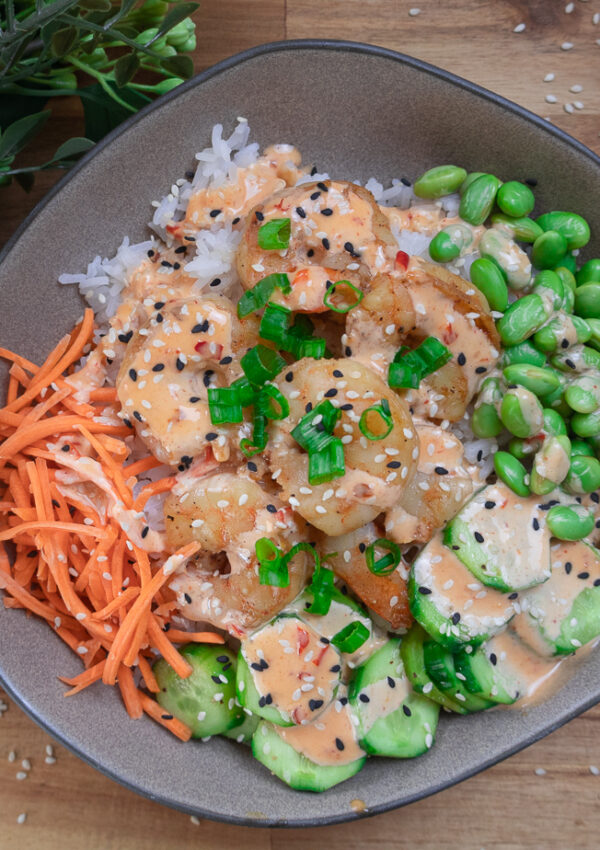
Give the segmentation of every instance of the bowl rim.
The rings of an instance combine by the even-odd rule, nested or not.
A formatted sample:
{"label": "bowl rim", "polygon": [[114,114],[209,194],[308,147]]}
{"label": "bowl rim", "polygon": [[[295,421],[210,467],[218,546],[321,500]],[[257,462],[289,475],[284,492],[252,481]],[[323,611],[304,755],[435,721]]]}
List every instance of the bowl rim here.
{"label": "bowl rim", "polygon": [[[356,41],[328,39],[295,39],[264,43],[235,54],[209,67],[132,115],[97,143],[44,196],[28,214],[0,251],[0,264],[45,207],[91,160],[120,136],[153,111],[199,85],[236,66],[258,57],[293,50],[313,50],[336,51],[373,56],[398,62],[442,80],[507,110],[569,145],[600,168],[600,156],[566,132],[527,109],[479,85],[424,61],[388,48]],[[206,810],[199,806],[193,808],[152,792],[121,777],[107,766],[89,755],[43,717],[3,676],[0,669],[0,683],[12,700],[37,724],[68,750],[104,775],[137,794],[167,807],[215,821],[240,826],[290,828],[328,826],[369,817],[399,808],[438,793],[479,773],[524,749],[567,723],[599,702],[600,696],[592,696],[559,720],[542,726],[524,740],[485,760],[472,769],[467,769],[447,781],[442,781],[423,792],[417,792],[400,802],[391,801],[370,807],[364,812],[345,811],[337,815],[298,820],[291,818],[284,819],[240,817]]]}

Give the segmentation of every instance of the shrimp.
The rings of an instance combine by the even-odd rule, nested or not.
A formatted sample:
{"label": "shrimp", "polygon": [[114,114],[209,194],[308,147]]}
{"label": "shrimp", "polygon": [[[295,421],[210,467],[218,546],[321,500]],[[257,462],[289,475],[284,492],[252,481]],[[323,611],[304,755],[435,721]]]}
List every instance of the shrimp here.
{"label": "shrimp", "polygon": [[456,515],[471,495],[478,478],[478,468],[465,463],[463,445],[457,437],[440,427],[429,425],[417,425],[416,429],[420,444],[419,460],[416,474],[395,506],[387,512],[385,519],[385,530],[388,537],[397,543],[404,544],[414,542],[423,543],[429,540],[435,531]]}
{"label": "shrimp", "polygon": [[257,341],[257,321],[252,317],[242,322],[238,320],[234,305],[224,296],[197,296],[177,300],[162,306],[129,342],[116,382],[118,398],[122,406],[122,417],[135,426],[141,438],[156,457],[165,464],[189,466],[195,455],[210,444],[217,461],[227,460],[230,454],[229,440],[237,433],[235,426],[214,427],[211,422],[207,398],[209,387],[228,385],[243,373],[236,355],[243,353]]}
{"label": "shrimp", "polygon": [[185,475],[167,497],[164,506],[167,543],[173,550],[193,540],[200,542],[202,550],[171,583],[183,615],[193,620],[207,621],[239,637],[267,621],[286,606],[301,592],[307,577],[307,559],[302,551],[289,562],[289,586],[281,587],[259,584],[255,543],[264,536],[287,552],[295,542],[306,539],[304,523],[296,519],[291,509],[261,487],[258,483],[243,475],[228,472],[214,474],[195,482]]}
{"label": "shrimp", "polygon": [[327,563],[337,576],[343,580],[365,605],[385,620],[393,630],[408,628],[412,621],[412,616],[409,609],[406,582],[406,565],[401,564],[389,575],[375,575],[368,568],[365,556],[365,547],[382,536],[373,522],[362,527],[336,538],[327,538],[319,544],[318,548],[323,557],[333,550],[334,554],[328,554]]}
{"label": "shrimp", "polygon": [[[271,423],[267,455],[273,477],[282,489],[282,494],[302,517],[325,533],[336,536],[364,525],[397,502],[414,474],[418,453],[416,436],[407,405],[375,374],[361,363],[351,359],[316,360],[305,357],[280,375],[275,383],[289,402],[290,414],[284,419]],[[324,484],[308,485],[308,457],[290,433],[307,412],[325,397],[342,412],[333,432],[344,444],[345,475]],[[361,413],[385,399],[389,404],[393,427],[387,436],[378,440],[369,440],[358,430]]]}
{"label": "shrimp", "polygon": [[[437,337],[452,353],[452,359],[440,369],[425,378],[418,390],[401,391],[414,414],[426,418],[456,421],[461,419],[479,384],[481,376],[493,368],[499,357],[500,341],[486,299],[475,287],[443,268],[413,257],[405,274],[382,275],[378,284],[347,317],[346,346],[351,355],[381,374],[386,374],[392,354],[404,343],[415,346],[427,336]],[[410,326],[411,312],[405,306],[407,293],[411,300],[415,321]],[[382,350],[371,341],[380,338],[383,325],[385,343]],[[388,310],[390,318],[385,325]]]}
{"label": "shrimp", "polygon": [[[386,253],[396,247],[385,217],[370,192],[355,184],[345,181],[327,181],[300,185],[276,194],[254,208],[248,217],[238,252],[237,265],[242,285],[247,289],[253,287],[260,279],[273,273],[288,274],[292,292],[286,295],[279,291],[273,296],[274,300],[295,311],[316,313],[328,310],[322,301],[330,285],[343,279],[363,290],[377,270],[390,263]],[[258,244],[258,231],[267,221],[289,217],[291,224],[291,236],[288,247],[284,251],[264,250]]]}

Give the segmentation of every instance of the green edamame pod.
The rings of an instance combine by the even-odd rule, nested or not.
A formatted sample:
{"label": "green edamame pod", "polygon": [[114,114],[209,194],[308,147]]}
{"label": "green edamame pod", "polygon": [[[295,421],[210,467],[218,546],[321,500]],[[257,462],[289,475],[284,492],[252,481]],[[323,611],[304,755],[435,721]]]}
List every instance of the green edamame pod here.
{"label": "green edamame pod", "polygon": [[558,266],[552,270],[560,277],[560,278],[566,288],[570,288],[574,293],[577,285],[575,277],[573,273],[569,269],[564,266]]}
{"label": "green edamame pod", "polygon": [[429,199],[436,199],[456,192],[464,181],[467,176],[466,170],[454,165],[441,165],[428,170],[415,181],[413,189],[415,193],[418,197]]}
{"label": "green edamame pod", "polygon": [[494,262],[501,270],[511,288],[517,290],[522,289],[529,285],[531,278],[531,262],[528,255],[511,239],[499,229],[491,228],[484,233],[480,239],[479,248],[481,256]]}
{"label": "green edamame pod", "polygon": [[481,257],[473,262],[470,268],[470,278],[473,283],[484,295],[491,309],[495,311],[504,312],[508,305],[508,290],[503,273],[495,262],[490,259],[485,257]]}
{"label": "green edamame pod", "polygon": [[479,177],[470,184],[462,195],[458,213],[462,219],[475,226],[481,225],[490,214],[501,182],[498,178],[490,174],[486,174]]}
{"label": "green edamame pod", "polygon": [[497,322],[497,328],[503,344],[507,346],[518,344],[534,334],[548,320],[550,312],[544,300],[538,294],[532,293],[521,298],[509,306],[503,317]]}
{"label": "green edamame pod", "polygon": [[600,370],[600,354],[597,350],[585,345],[578,344],[573,346],[569,349],[555,354],[551,359],[551,364],[557,369],[563,372],[580,373],[593,369]]}
{"label": "green edamame pod", "polygon": [[498,229],[503,230],[514,239],[520,241],[528,243],[533,243],[543,232],[542,228],[532,219],[527,217],[512,218],[502,213],[493,213],[491,217],[492,225]]}
{"label": "green edamame pod", "polygon": [[495,377],[487,377],[482,384],[477,402],[472,416],[471,425],[474,434],[480,438],[489,438],[497,436],[504,429],[496,409],[502,397],[502,393],[499,379]]}
{"label": "green edamame pod", "polygon": [[600,350],[600,319],[589,319],[585,321],[590,331],[590,336],[588,340],[586,340],[595,350]]}
{"label": "green edamame pod", "polygon": [[570,287],[566,286],[564,288],[564,298],[562,306],[562,311],[568,314],[572,314],[574,310],[575,300],[575,293]]}
{"label": "green edamame pod", "polygon": [[502,400],[499,414],[502,422],[509,432],[518,437],[527,438],[539,433],[543,424],[543,408],[536,396],[531,392],[523,387],[516,386],[509,389],[505,394]]}
{"label": "green edamame pod", "polygon": [[567,253],[560,265],[564,267],[574,275],[575,275],[577,268],[577,262],[575,256],[571,253]]}
{"label": "green edamame pod", "polygon": [[572,410],[578,413],[585,414],[592,413],[600,407],[600,386],[598,373],[585,373],[572,380],[565,390],[564,396],[565,400]]}
{"label": "green edamame pod", "polygon": [[533,244],[532,253],[532,261],[534,266],[539,269],[551,269],[560,264],[563,260],[567,251],[567,242],[564,236],[560,232],[549,230],[540,235]]}
{"label": "green edamame pod", "polygon": [[547,526],[553,536],[562,540],[579,540],[589,535],[594,527],[594,515],[581,505],[574,504],[569,506],[565,505],[553,506],[548,512],[546,519]]}
{"label": "green edamame pod", "polygon": [[586,321],[576,316],[569,316],[562,314],[550,321],[533,335],[533,345],[542,352],[551,353],[559,348],[565,350],[577,343],[585,343],[590,339],[591,329]]}
{"label": "green edamame pod", "polygon": [[588,414],[575,414],[571,419],[570,424],[573,431],[576,435],[585,438],[590,438],[595,437],[600,434],[600,411],[596,411]]}
{"label": "green edamame pod", "polygon": [[459,191],[462,196],[469,186],[477,179],[483,176],[487,176],[487,173],[483,172],[470,172],[465,179],[461,185]]}
{"label": "green edamame pod", "polygon": [[534,280],[533,291],[543,297],[546,296],[551,300],[553,309],[557,310],[561,308],[563,304],[565,296],[565,289],[561,279],[554,271],[547,269],[537,274]]}
{"label": "green edamame pod", "polygon": [[527,497],[530,493],[530,489],[527,482],[529,477],[523,464],[509,453],[504,451],[499,451],[494,456],[494,466],[497,476],[511,489],[518,495],[522,497]]}
{"label": "green edamame pod", "polygon": [[522,460],[532,456],[542,447],[543,439],[539,438],[525,439],[514,437],[508,442],[508,451],[517,459]]}
{"label": "green edamame pod", "polygon": [[508,181],[499,188],[496,200],[499,208],[507,215],[517,218],[527,216],[533,209],[535,205],[535,198],[530,188],[525,184],[515,181]]}
{"label": "green edamame pod", "polygon": [[579,286],[575,293],[574,311],[579,316],[586,319],[591,318],[600,319],[600,282],[592,281]]}
{"label": "green edamame pod", "polygon": [[526,364],[515,364],[505,368],[503,371],[504,378],[510,384],[519,384],[538,396],[544,396],[552,392],[557,389],[560,383],[555,371],[547,368]]}
{"label": "green edamame pod", "polygon": [[558,412],[551,408],[544,408],[543,413],[543,428],[546,434],[552,436],[567,435],[567,427],[563,418]]}
{"label": "green edamame pod", "polygon": [[546,358],[542,350],[538,350],[529,340],[525,340],[515,345],[505,347],[498,365],[502,368],[514,364],[524,363],[543,367],[546,362]]}
{"label": "green edamame pod", "polygon": [[597,458],[581,455],[577,455],[571,459],[569,470],[563,484],[564,489],[571,493],[582,495],[583,494],[592,492],[600,488],[600,462]]}
{"label": "green edamame pod", "polygon": [[580,456],[594,457],[594,451],[591,445],[587,442],[583,440],[572,440],[571,443],[571,457]]}
{"label": "green edamame pod", "polygon": [[554,231],[560,233],[565,239],[567,243],[567,249],[571,251],[582,247],[588,243],[590,238],[590,229],[587,221],[576,213],[560,211],[553,211],[539,216],[536,221],[541,226],[544,231]]}
{"label": "green edamame pod", "polygon": [[550,436],[545,440],[540,450],[535,456],[531,474],[530,486],[532,491],[539,495],[545,495],[549,493],[566,478],[570,467],[571,446],[569,438],[565,435]]}
{"label": "green edamame pod", "polygon": [[450,235],[441,230],[431,241],[429,247],[429,252],[430,256],[435,262],[442,263],[446,263],[451,261],[460,255],[460,247],[451,239]]}
{"label": "green edamame pod", "polygon": [[592,258],[585,263],[577,273],[576,275],[577,287],[589,282],[596,282],[600,281],[600,258]]}

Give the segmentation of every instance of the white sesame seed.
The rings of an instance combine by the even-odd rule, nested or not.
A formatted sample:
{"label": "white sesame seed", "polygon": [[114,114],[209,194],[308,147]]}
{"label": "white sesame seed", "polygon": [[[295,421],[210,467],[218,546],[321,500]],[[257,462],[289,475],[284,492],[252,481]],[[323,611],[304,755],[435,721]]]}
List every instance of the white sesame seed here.
{"label": "white sesame seed", "polygon": [[429,693],[433,688],[433,683],[430,681],[423,686],[422,691],[424,693]]}
{"label": "white sesame seed", "polygon": [[526,24],[522,22],[515,26],[513,30],[514,33],[519,33],[523,32],[526,28]]}
{"label": "white sesame seed", "polygon": [[31,770],[31,763],[29,759],[26,758],[22,760],[21,764],[23,768],[23,769],[28,771]]}
{"label": "white sesame seed", "polygon": [[413,17],[417,16],[421,13],[421,9],[419,8],[412,8],[408,11],[409,16]]}
{"label": "white sesame seed", "polygon": [[202,519],[195,519],[191,521],[191,526],[195,528],[203,525],[205,521]]}
{"label": "white sesame seed", "polygon": [[27,773],[23,771],[19,771],[16,775],[16,779],[19,781],[25,780],[26,779],[28,775]]}
{"label": "white sesame seed", "polygon": [[600,12],[594,13],[594,14],[592,18],[592,22],[595,26],[596,25],[600,24]]}
{"label": "white sesame seed", "polygon": [[9,763],[13,763],[16,759],[16,752],[13,750],[11,750],[8,755],[8,761]]}
{"label": "white sesame seed", "polygon": [[584,108],[584,106],[583,102],[577,100],[573,102],[573,104],[576,109],[580,110]]}
{"label": "white sesame seed", "polygon": [[570,50],[574,47],[574,43],[566,41],[560,45],[560,46],[562,50],[566,51]]}
{"label": "white sesame seed", "polygon": [[193,815],[189,817],[191,818],[190,819],[191,823],[197,826],[201,825],[200,824],[200,819],[197,817]]}
{"label": "white sesame seed", "polygon": [[589,765],[589,770],[592,775],[596,776],[600,775],[600,770],[597,766],[593,765]]}
{"label": "white sesame seed", "polygon": [[535,774],[539,776],[543,776],[546,775],[546,770],[543,768],[540,767],[535,769]]}
{"label": "white sesame seed", "polygon": [[569,90],[574,93],[579,93],[583,91],[583,86],[579,84],[575,84],[571,86]]}
{"label": "white sesame seed", "polygon": [[23,812],[18,815],[17,820],[17,824],[21,825],[25,823],[27,817],[27,813]]}
{"label": "white sesame seed", "polygon": [[316,512],[320,514],[325,514],[327,513],[326,508],[325,508],[321,505],[317,505],[315,508]]}
{"label": "white sesame seed", "polygon": [[553,104],[557,102],[557,98],[554,94],[549,94],[545,96],[545,102]]}
{"label": "white sesame seed", "polygon": [[574,111],[574,106],[570,103],[565,103],[563,107],[564,111],[569,114],[573,113]]}
{"label": "white sesame seed", "polygon": [[566,14],[571,14],[574,10],[575,5],[573,2],[569,2],[565,7],[565,10],[564,10]]}
{"label": "white sesame seed", "polygon": [[555,77],[555,73],[550,72],[545,75],[545,76],[543,80],[545,82],[550,82],[554,81]]}

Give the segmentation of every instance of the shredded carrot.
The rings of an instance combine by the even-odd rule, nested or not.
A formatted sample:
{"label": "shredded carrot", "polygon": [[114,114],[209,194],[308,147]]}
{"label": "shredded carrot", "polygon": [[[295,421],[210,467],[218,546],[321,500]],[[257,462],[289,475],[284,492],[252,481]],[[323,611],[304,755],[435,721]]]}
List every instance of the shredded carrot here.
{"label": "shredded carrot", "polygon": [[[172,573],[200,550],[196,542],[184,546],[157,569],[146,551],[129,538],[125,528],[137,522],[135,541],[143,540],[143,510],[151,496],[170,491],[175,482],[174,476],[147,483],[134,501],[133,492],[140,475],[162,464],[152,456],[125,465],[131,449],[122,438],[132,435],[130,427],[106,424],[105,407],[118,401],[114,387],[94,388],[85,404],[75,399],[76,383],[68,381],[93,333],[93,313],[88,310],[73,332],[62,339],[41,366],[0,347],[0,357],[10,361],[8,402],[0,411],[0,589],[4,592],[4,606],[41,617],[78,656],[84,668],[78,676],[59,679],[71,688],[64,694],[71,696],[99,681],[118,687],[128,714],[135,719],[145,713],[183,740],[188,740],[192,732],[185,724],[165,713],[154,699],[136,686],[136,668],[151,695],[160,691],[150,663],[156,654],[160,654],[181,678],[189,676],[193,669],[172,642],[224,643],[223,636],[214,632],[186,632],[173,627],[172,615],[177,606],[164,590]],[[66,471],[75,484],[64,484]]]}

